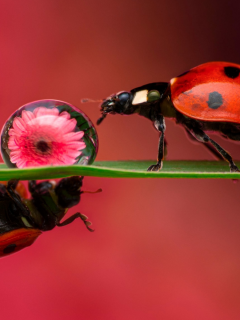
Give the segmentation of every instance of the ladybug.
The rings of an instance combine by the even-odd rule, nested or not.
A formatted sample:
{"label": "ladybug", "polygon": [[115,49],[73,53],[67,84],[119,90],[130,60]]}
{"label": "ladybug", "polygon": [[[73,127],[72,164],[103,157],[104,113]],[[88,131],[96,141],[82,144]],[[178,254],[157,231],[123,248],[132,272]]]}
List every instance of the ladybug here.
{"label": "ladybug", "polygon": [[239,172],[238,168],[234,162],[230,154],[226,151],[217,143],[209,137],[208,132],[216,132],[221,134],[224,138],[228,138],[235,141],[240,141],[240,65],[234,63],[224,62],[208,62],[200,65],[170,80],[170,83],[160,82],[147,84],[133,89],[129,91],[122,91],[109,97],[102,102],[101,107],[102,116],[98,119],[97,124],[101,123],[108,113],[125,115],[138,114],[152,121],[155,127],[160,134],[157,163],[149,167],[147,171],[159,171],[162,167],[165,141],[164,137],[166,127],[164,119],[166,117],[171,118],[184,127],[187,133],[191,138],[203,143],[217,158],[226,160],[229,164],[231,172]]}
{"label": "ladybug", "polygon": [[19,187],[18,180],[10,180],[6,185],[1,182],[0,186],[0,257],[14,253],[32,244],[43,231],[51,230],[56,226],[66,226],[72,222],[77,218],[81,218],[89,231],[93,231],[90,227],[91,223],[88,221],[86,216],[78,212],[61,222],[68,209],[78,204],[80,200],[82,183],[83,177],[74,176],[62,179],[58,183],[46,181],[38,183],[34,180],[29,181],[29,190],[31,194],[31,199],[24,198],[26,191],[21,187]]}

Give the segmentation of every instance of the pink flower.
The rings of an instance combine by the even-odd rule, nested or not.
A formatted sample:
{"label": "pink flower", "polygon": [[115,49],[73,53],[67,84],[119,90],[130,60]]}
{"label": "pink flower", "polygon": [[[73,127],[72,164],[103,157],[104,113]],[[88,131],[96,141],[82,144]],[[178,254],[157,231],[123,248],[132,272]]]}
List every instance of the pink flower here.
{"label": "pink flower", "polygon": [[73,117],[71,120],[69,113],[65,111],[61,112],[56,108],[37,107],[34,111],[22,111],[21,117],[16,117],[13,122],[12,127],[9,131],[9,136],[8,147],[10,151],[10,160],[19,168],[47,165],[62,165],[66,164],[70,165],[77,162],[76,158],[77,158],[81,155],[82,151],[86,146],[82,139],[84,135],[84,131],[75,131],[77,121]]}

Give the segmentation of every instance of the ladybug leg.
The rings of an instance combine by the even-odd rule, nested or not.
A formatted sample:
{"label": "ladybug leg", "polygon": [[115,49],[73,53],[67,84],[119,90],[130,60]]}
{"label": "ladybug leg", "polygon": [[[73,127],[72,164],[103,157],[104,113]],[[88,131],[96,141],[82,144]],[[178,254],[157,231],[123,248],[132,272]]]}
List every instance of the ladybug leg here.
{"label": "ladybug leg", "polygon": [[9,180],[7,184],[7,187],[13,189],[11,190],[15,190],[19,181],[20,180],[14,179],[10,180]]}
{"label": "ladybug leg", "polygon": [[73,222],[75,219],[80,218],[82,220],[89,231],[93,232],[94,230],[90,228],[91,222],[86,220],[88,219],[87,216],[84,215],[78,212],[79,213],[76,213],[68,218],[64,221],[60,223],[59,223],[56,225],[60,227],[65,226]]}
{"label": "ladybug leg", "polygon": [[[26,209],[22,202],[20,197],[14,190],[15,184],[15,180],[11,180],[8,183],[6,190],[7,190],[7,193],[14,202],[18,207],[21,210],[19,211],[25,212],[26,210]],[[11,182],[13,181],[13,183]]]}
{"label": "ladybug leg", "polygon": [[213,147],[213,145],[206,143],[203,144],[214,157],[220,161],[223,161],[224,160],[220,153]]}
{"label": "ladybug leg", "polygon": [[37,183],[36,184],[36,180],[30,180],[28,183],[28,187],[29,191],[31,194],[35,191]]}
{"label": "ladybug leg", "polygon": [[164,158],[166,158],[167,154],[167,149],[168,143],[165,137],[164,138]]}
{"label": "ladybug leg", "polygon": [[[202,144],[205,146],[212,155],[220,161],[223,161],[224,160],[220,153],[211,145],[212,144],[207,143]],[[195,140],[197,139],[188,131],[186,131],[187,134],[190,139],[191,140],[196,142],[197,141],[197,143],[201,141]]]}
{"label": "ladybug leg", "polygon": [[155,165],[151,165],[148,169],[147,171],[157,171],[161,170],[162,166],[162,162],[164,155],[164,133],[166,128],[165,123],[163,116],[158,116],[156,120],[154,121],[154,125],[155,127],[160,133],[161,134],[159,139],[158,154],[157,164]]}
{"label": "ladybug leg", "polygon": [[188,128],[186,129],[191,131],[189,132],[199,141],[205,143],[211,143],[212,145],[219,153],[224,159],[225,160],[229,163],[231,173],[232,172],[240,172],[240,171],[233,161],[233,160],[230,154],[226,151],[217,143],[213,140],[205,133],[201,129],[197,128],[193,128],[189,129]]}
{"label": "ladybug leg", "polygon": [[230,154],[226,151],[218,144],[213,140],[209,138],[209,142],[213,145],[222,156],[229,164],[230,170],[232,172],[240,172],[240,171],[233,161],[233,160]]}

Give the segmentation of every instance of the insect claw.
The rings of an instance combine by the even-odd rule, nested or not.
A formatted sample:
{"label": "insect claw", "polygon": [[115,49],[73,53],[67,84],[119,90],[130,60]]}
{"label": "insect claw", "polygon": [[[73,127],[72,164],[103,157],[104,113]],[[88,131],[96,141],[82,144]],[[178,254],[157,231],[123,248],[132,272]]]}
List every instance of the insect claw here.
{"label": "insect claw", "polygon": [[96,123],[98,124],[96,125],[100,125],[105,118],[106,118],[107,114],[103,113],[101,117],[98,119]]}
{"label": "insect claw", "polygon": [[83,214],[82,214],[80,214],[82,220],[85,221],[89,218],[85,215]]}

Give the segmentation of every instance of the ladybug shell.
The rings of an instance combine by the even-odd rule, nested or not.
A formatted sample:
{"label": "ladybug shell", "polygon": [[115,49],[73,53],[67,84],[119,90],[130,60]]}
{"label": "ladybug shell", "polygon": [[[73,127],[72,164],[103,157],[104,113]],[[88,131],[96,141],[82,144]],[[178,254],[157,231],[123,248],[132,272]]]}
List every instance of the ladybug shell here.
{"label": "ladybug shell", "polygon": [[1,234],[0,235],[0,257],[4,257],[5,256],[16,252],[26,247],[31,245],[42,232],[40,230],[31,228],[21,228]]}
{"label": "ladybug shell", "polygon": [[196,120],[240,123],[240,65],[226,62],[210,62],[198,66],[173,79],[170,81],[171,99],[174,106],[179,112],[191,118],[198,119]]}

